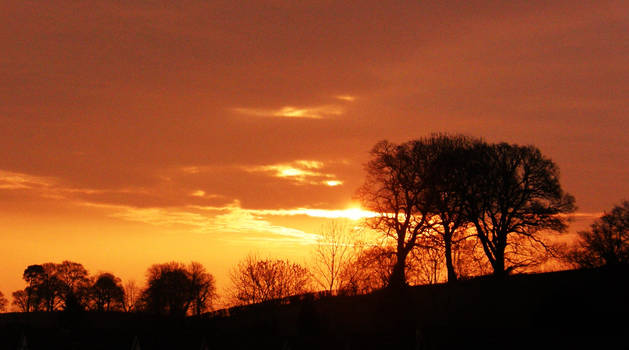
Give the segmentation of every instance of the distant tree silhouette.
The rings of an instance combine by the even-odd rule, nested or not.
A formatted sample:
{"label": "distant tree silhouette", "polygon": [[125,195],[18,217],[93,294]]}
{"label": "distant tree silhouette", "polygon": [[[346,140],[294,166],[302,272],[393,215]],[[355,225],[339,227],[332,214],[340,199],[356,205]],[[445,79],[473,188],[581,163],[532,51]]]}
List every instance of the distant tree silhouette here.
{"label": "distant tree silhouette", "polygon": [[96,278],[90,289],[90,294],[94,311],[117,311],[123,309],[124,297],[124,290],[121,284],[121,279],[110,273],[101,273]]}
{"label": "distant tree silhouette", "polygon": [[[365,294],[386,287],[389,282],[391,273],[396,262],[395,248],[388,246],[372,246],[358,252],[355,257],[341,275],[342,282],[339,293],[350,295]],[[442,281],[445,274],[443,252],[435,247],[420,249],[416,249],[410,252],[405,267],[405,274],[410,285],[431,284],[437,283]]]}
{"label": "distant tree silhouette", "polygon": [[349,281],[343,278],[351,275],[346,271],[355,258],[359,250],[361,243],[358,238],[356,230],[349,222],[335,220],[323,225],[320,232],[320,237],[313,249],[312,261],[310,269],[312,273],[313,280],[318,287],[330,293],[342,289]]}
{"label": "distant tree silhouette", "polygon": [[579,239],[576,243],[576,247],[570,251],[568,257],[570,261],[580,267],[592,267],[622,265],[629,264],[629,201],[625,200],[618,205],[614,206],[611,211],[606,213],[599,218],[591,225],[590,230],[579,232]]}
{"label": "distant tree silhouette", "polygon": [[71,301],[74,307],[84,307],[87,301],[89,286],[88,272],[81,264],[69,261],[65,261],[60,264],[50,263],[46,263],[39,265],[29,265],[24,272],[23,277],[27,284],[25,291],[27,298],[26,308],[27,312],[40,310],[51,311],[58,310],[66,307],[66,302]]}
{"label": "distant tree silhouette", "polygon": [[57,278],[61,283],[61,294],[64,304],[64,309],[68,307],[68,302],[72,302],[76,308],[77,307],[84,308],[88,302],[91,284],[88,272],[82,264],[65,260],[60,264],[55,264],[55,273]]}
{"label": "distant tree silhouette", "polygon": [[168,263],[152,265],[147,272],[147,287],[143,293],[143,298],[146,310],[153,313],[174,316],[184,316],[188,310],[193,299],[192,282],[186,270],[185,265],[177,262],[172,262]]}
{"label": "distant tree silhouette", "polygon": [[194,314],[199,315],[212,309],[213,302],[216,298],[216,287],[214,278],[205,268],[201,263],[195,262],[191,262],[188,266],[187,270],[192,286],[192,302],[191,306]]}
{"label": "distant tree silhouette", "polygon": [[347,295],[356,295],[369,293],[375,290],[383,288],[388,285],[393,266],[395,263],[395,249],[390,247],[373,246],[368,248],[361,250],[341,273],[341,279],[342,283],[339,288],[339,293]]}
{"label": "distant tree silhouette", "polygon": [[25,288],[26,300],[26,312],[34,311],[38,311],[40,309],[41,297],[41,291],[45,282],[48,277],[42,265],[29,265],[25,270],[23,274],[23,279],[27,282],[27,287]]}
{"label": "distant tree silhouette", "polygon": [[273,300],[304,293],[310,291],[311,280],[309,271],[301,265],[284,260],[270,259],[260,259],[253,255],[249,255],[236,266],[230,273],[230,277],[232,285],[229,291],[232,301],[238,305],[255,303]]}
{"label": "distant tree silhouette", "polygon": [[575,210],[574,197],[564,192],[559,182],[559,169],[553,161],[543,156],[539,150],[532,146],[521,146],[502,143],[500,144],[479,144],[472,150],[464,154],[465,166],[459,168],[457,176],[463,180],[458,191],[464,198],[464,207],[468,220],[472,222],[487,258],[492,266],[494,275],[503,276],[523,264],[515,260],[509,261],[511,257],[515,259],[522,253],[517,250],[523,246],[523,240],[532,245],[538,245],[544,248],[548,247],[540,235],[542,231],[564,231],[567,226],[567,214]]}
{"label": "distant tree silhouette", "polygon": [[132,312],[137,311],[139,307],[140,297],[140,291],[134,280],[129,280],[123,285],[124,291],[124,300],[123,307],[125,312]]}
{"label": "distant tree silhouette", "polygon": [[17,311],[24,312],[29,312],[29,298],[27,294],[26,290],[19,290],[13,292],[12,295],[13,301],[12,299],[12,304]]}
{"label": "distant tree silhouette", "polygon": [[8,301],[4,296],[2,292],[0,290],[0,312],[5,312],[7,308],[8,302]]}
{"label": "distant tree silhouette", "polygon": [[43,266],[45,273],[44,283],[40,286],[39,293],[44,306],[45,310],[49,312],[62,309],[64,304],[64,297],[68,290],[64,282],[59,278],[59,274],[57,269],[58,265],[54,263],[46,263],[41,265]]}
{"label": "distant tree silhouette", "polygon": [[413,250],[409,255],[407,263],[406,273],[409,284],[414,285],[435,284],[444,281],[444,273],[447,273],[444,256],[444,249],[442,245],[432,245]]}
{"label": "distant tree silhouette", "polygon": [[147,272],[147,287],[142,293],[141,297],[146,311],[173,316],[183,316],[190,311],[194,314],[200,314],[212,308],[212,303],[216,296],[214,277],[208,273],[203,265],[197,262],[192,262],[189,266],[176,262],[152,265]]}

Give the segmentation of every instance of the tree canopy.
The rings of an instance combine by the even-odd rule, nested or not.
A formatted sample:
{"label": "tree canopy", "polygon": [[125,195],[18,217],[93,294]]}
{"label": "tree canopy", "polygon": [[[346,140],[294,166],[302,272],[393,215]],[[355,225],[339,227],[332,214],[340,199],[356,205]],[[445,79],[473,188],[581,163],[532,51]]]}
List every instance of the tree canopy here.
{"label": "tree canopy", "polygon": [[311,280],[309,271],[300,265],[286,260],[272,259],[261,259],[253,255],[249,255],[236,266],[230,273],[230,277],[232,284],[230,292],[232,301],[236,304],[250,304],[273,300],[304,293],[310,291]]}
{"label": "tree canopy", "polygon": [[579,239],[575,248],[569,254],[569,260],[577,265],[581,267],[593,267],[629,264],[629,201],[625,200],[618,205],[614,206],[611,211],[604,214],[593,223],[589,230],[579,232]]}
{"label": "tree canopy", "polygon": [[574,198],[563,191],[559,182],[558,166],[533,146],[522,146],[504,143],[492,144],[471,137],[437,134],[428,137],[406,142],[398,145],[387,141],[378,142],[371,151],[371,159],[366,166],[366,180],[357,193],[366,208],[380,214],[369,221],[371,227],[395,241],[395,259],[388,285],[398,287],[406,284],[405,268],[407,257],[417,247],[429,248],[435,244],[442,248],[450,282],[457,279],[452,248],[457,248],[463,241],[473,236],[479,241],[495,275],[504,275],[515,269],[532,263],[532,259],[523,258],[525,247],[533,246],[543,249],[549,248],[540,233],[547,231],[565,231],[569,214],[575,210]]}

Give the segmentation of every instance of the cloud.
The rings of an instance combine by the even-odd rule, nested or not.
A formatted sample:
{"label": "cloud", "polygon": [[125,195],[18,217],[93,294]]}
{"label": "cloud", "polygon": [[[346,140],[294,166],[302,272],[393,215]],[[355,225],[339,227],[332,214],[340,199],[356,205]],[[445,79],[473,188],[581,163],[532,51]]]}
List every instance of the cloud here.
{"label": "cloud", "polygon": [[44,177],[33,176],[21,173],[0,170],[0,189],[14,190],[19,189],[25,189],[46,188],[51,186],[54,180]]}
{"label": "cloud", "polygon": [[352,102],[356,100],[356,98],[355,96],[347,95],[338,95],[334,97],[336,98],[336,99],[349,102]]}
{"label": "cloud", "polygon": [[261,172],[268,173],[275,177],[288,179],[300,184],[319,185],[323,185],[332,187],[342,185],[344,181],[338,180],[334,174],[326,173],[320,171],[324,166],[323,162],[311,160],[299,160],[289,163],[284,163],[269,165],[257,166],[244,169],[250,172]]}
{"label": "cloud", "polygon": [[240,114],[253,116],[268,117],[293,118],[322,119],[343,114],[344,111],[342,107],[335,105],[322,105],[324,106],[304,107],[285,106],[278,109],[239,108],[233,108],[232,110]]}
{"label": "cloud", "polygon": [[[144,223],[159,226],[177,227],[178,226],[191,227],[193,232],[202,233],[217,233],[246,234],[249,240],[256,239],[261,233],[260,239],[267,240],[270,234],[276,240],[282,240],[287,239],[293,242],[299,242],[303,244],[310,244],[316,241],[318,235],[310,233],[297,229],[273,224],[261,216],[266,214],[262,211],[243,209],[238,201],[234,201],[231,205],[220,207],[199,207],[191,206],[187,208],[140,208],[120,206],[106,206],[116,211],[109,216],[125,220]],[[237,240],[243,238],[240,236],[230,236],[228,240]]]}

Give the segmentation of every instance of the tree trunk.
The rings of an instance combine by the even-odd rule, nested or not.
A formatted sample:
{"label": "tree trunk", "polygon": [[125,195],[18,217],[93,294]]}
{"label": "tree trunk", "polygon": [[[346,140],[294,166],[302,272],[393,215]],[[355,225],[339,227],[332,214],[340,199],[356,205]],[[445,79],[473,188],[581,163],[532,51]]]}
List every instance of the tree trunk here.
{"label": "tree trunk", "polygon": [[396,261],[389,279],[389,287],[391,288],[400,289],[406,286],[405,265],[406,257],[409,253],[404,249],[399,249],[396,255]]}
{"label": "tree trunk", "polygon": [[444,236],[445,258],[447,270],[447,283],[453,283],[457,281],[457,277],[456,272],[454,268],[452,256],[452,233],[446,232]]}
{"label": "tree trunk", "polygon": [[497,244],[495,253],[494,251],[495,260],[492,266],[494,270],[493,275],[498,278],[503,278],[507,275],[505,267],[505,257],[504,252],[506,247],[501,244]]}

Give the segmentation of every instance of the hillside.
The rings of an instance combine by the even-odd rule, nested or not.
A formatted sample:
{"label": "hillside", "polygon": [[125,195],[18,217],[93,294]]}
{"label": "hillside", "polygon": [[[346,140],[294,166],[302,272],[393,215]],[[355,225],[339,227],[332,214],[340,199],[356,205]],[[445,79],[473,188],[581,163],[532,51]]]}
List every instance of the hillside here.
{"label": "hillside", "polygon": [[141,349],[246,349],[250,348],[263,349],[453,349],[482,347],[488,349],[627,348],[629,300],[629,268],[585,270],[511,276],[502,281],[485,278],[463,281],[453,286],[441,285],[412,287],[403,292],[380,291],[369,295],[350,297],[307,298],[287,304],[260,304],[232,310],[229,315],[209,314],[202,317],[174,320],[135,314],[62,313],[44,314],[6,314],[0,316],[0,330],[4,344],[1,348],[13,349],[26,338],[30,349],[70,349],[88,347],[94,349],[130,349],[132,344],[140,344]]}

